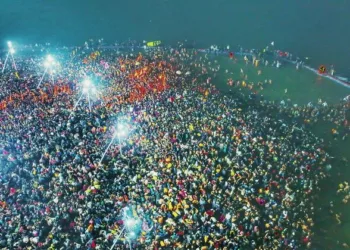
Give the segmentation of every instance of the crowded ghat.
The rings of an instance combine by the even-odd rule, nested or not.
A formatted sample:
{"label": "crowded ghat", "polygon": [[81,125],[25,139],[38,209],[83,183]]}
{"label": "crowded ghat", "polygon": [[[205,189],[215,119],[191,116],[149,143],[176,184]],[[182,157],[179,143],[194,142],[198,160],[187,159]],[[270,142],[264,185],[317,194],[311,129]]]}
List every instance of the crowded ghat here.
{"label": "crowded ghat", "polygon": [[[344,117],[350,104],[347,98],[335,106],[323,102],[301,106],[292,106],[287,100],[282,103],[274,103],[258,97],[259,90],[273,83],[269,80],[259,83],[249,83],[243,71],[234,73],[240,77],[228,77],[230,92],[222,93],[215,86],[215,75],[220,69],[218,62],[206,53],[199,53],[195,50],[176,47],[131,51],[112,49],[61,49],[48,61],[41,55],[32,54],[15,57],[16,71],[9,64],[1,75],[0,110],[0,249],[73,249],[197,249],[201,250],[220,249],[232,250],[245,249],[300,249],[313,248],[315,210],[315,193],[320,191],[319,183],[329,176],[331,154],[327,153],[324,141],[311,133],[306,127],[320,118],[334,123],[334,137],[339,140],[346,139],[349,133],[349,126]],[[346,204],[349,197],[349,185],[343,182],[338,191]]]}

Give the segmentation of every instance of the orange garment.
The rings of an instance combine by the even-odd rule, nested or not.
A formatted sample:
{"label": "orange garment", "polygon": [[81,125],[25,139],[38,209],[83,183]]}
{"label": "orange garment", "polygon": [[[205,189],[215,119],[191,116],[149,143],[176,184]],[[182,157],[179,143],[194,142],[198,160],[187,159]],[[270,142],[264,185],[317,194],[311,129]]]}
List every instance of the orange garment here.
{"label": "orange garment", "polygon": [[92,232],[93,228],[94,228],[93,224],[90,224],[87,229],[88,232]]}

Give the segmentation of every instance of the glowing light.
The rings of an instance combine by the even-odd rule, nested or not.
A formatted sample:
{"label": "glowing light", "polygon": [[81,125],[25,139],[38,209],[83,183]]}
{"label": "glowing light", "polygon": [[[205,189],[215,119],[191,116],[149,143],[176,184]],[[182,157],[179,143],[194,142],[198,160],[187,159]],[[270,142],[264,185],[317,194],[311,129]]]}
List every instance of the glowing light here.
{"label": "glowing light", "polygon": [[128,130],[125,124],[121,123],[120,122],[117,126],[117,130],[115,134],[115,136],[120,137],[125,137],[127,135],[128,131]]}
{"label": "glowing light", "polygon": [[48,54],[44,63],[44,66],[47,68],[54,66],[56,63],[53,57],[49,54],[49,56]]}
{"label": "glowing light", "polygon": [[9,48],[12,48],[12,42],[10,41],[7,42]]}
{"label": "glowing light", "polygon": [[10,53],[13,54],[15,53],[15,50],[11,47],[9,50]]}
{"label": "glowing light", "polygon": [[123,130],[125,128],[124,124],[118,124],[118,126],[117,126],[119,130]]}
{"label": "glowing light", "polygon": [[86,87],[90,87],[91,83],[92,82],[88,79],[87,79],[83,81],[83,87],[88,88]]}
{"label": "glowing light", "polygon": [[128,229],[132,228],[136,225],[137,221],[135,219],[131,218],[129,219],[127,219],[125,223],[125,224]]}
{"label": "glowing light", "polygon": [[89,89],[87,87],[83,87],[83,91],[85,94],[89,92]]}
{"label": "glowing light", "polygon": [[53,62],[54,60],[54,58],[50,55],[47,56],[47,61],[49,62]]}

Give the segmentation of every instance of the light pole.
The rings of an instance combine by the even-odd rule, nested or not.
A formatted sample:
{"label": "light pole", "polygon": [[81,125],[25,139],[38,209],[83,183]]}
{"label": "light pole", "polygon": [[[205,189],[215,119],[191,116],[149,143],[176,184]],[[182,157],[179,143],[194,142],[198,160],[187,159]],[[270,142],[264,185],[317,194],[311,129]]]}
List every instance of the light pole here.
{"label": "light pole", "polygon": [[[130,250],[132,249],[131,246],[131,241],[136,238],[137,233],[135,232],[138,232],[139,234],[140,230],[141,220],[138,218],[134,218],[131,211],[130,207],[125,207],[123,211],[123,218],[122,220],[124,225],[121,231],[117,237],[115,239],[111,248],[109,249],[111,250],[113,249],[117,242],[120,238],[122,234],[126,232],[128,235],[125,237],[127,242],[129,243],[129,246]],[[128,213],[130,210],[130,216]]]}
{"label": "light pole", "polygon": [[8,46],[8,52],[2,69],[2,73],[4,73],[9,57],[11,57],[12,62],[13,66],[13,67],[17,72],[17,68],[13,55],[15,53],[15,49],[13,47],[12,42],[9,41],[7,44]]}
{"label": "light pole", "polygon": [[39,88],[45,76],[49,70],[50,70],[52,81],[54,85],[54,79],[53,72],[54,72],[53,68],[56,64],[55,60],[54,59],[51,55],[48,55],[45,62],[44,61],[45,70],[40,80],[38,86],[37,84],[37,88]]}
{"label": "light pole", "polygon": [[94,86],[90,80],[91,79],[85,79],[82,83],[82,91],[80,96],[78,100],[75,104],[72,112],[75,110],[81,100],[83,96],[84,95],[85,95],[88,101],[88,104],[90,112],[91,112],[91,95],[96,95],[97,93],[96,87]]}
{"label": "light pole", "polygon": [[102,156],[99,163],[101,164],[106,154],[113,143],[116,137],[118,137],[118,141],[120,148],[120,152],[123,157],[122,151],[121,138],[126,137],[129,131],[126,125],[122,123],[119,123],[116,128],[112,138],[108,146]]}

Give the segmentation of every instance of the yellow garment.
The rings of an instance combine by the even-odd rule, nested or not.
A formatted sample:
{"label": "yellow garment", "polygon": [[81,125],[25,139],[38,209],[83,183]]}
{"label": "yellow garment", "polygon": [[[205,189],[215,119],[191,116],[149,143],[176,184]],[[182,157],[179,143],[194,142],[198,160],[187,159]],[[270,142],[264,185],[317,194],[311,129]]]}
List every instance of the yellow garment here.
{"label": "yellow garment", "polygon": [[192,131],[194,130],[194,128],[193,124],[190,124],[189,126],[189,130]]}
{"label": "yellow garment", "polygon": [[192,224],[193,222],[193,221],[189,219],[185,219],[185,223],[188,224]]}
{"label": "yellow garment", "polygon": [[176,205],[176,211],[177,211],[183,208],[181,203],[180,203]]}
{"label": "yellow garment", "polygon": [[172,211],[173,210],[173,206],[171,202],[168,202],[167,204],[168,210]]}
{"label": "yellow garment", "polygon": [[189,204],[188,206],[185,200],[183,200],[182,203],[183,207],[186,209],[190,208],[189,207]]}
{"label": "yellow garment", "polygon": [[152,42],[147,42],[146,46],[147,44],[147,47],[153,47],[157,46],[161,44],[161,41],[150,41]]}

